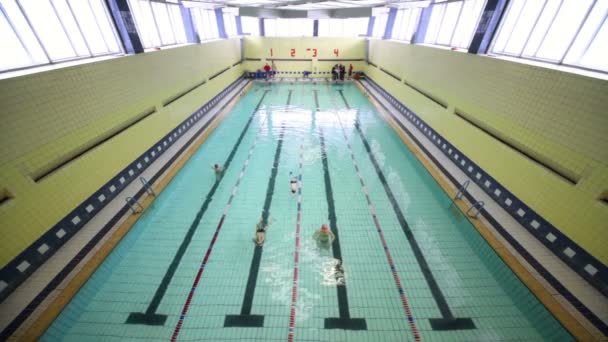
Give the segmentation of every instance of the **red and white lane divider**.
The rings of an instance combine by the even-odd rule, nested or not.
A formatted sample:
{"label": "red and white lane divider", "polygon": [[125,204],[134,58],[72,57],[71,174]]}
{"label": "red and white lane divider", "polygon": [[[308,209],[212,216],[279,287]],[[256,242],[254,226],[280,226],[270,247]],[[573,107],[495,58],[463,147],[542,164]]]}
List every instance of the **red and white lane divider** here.
{"label": "red and white lane divider", "polygon": [[266,119],[264,119],[261,124],[257,132],[253,143],[250,149],[247,157],[240,172],[236,183],[233,188],[232,192],[217,226],[216,229],[194,281],[186,301],[183,307],[178,321],[174,329],[171,339],[171,341],[176,341],[181,330],[192,300],[205,268],[208,262],[214,246],[224,222],[245,172],[249,164],[251,157],[259,139],[261,131],[264,129]]}
{"label": "red and white lane divider", "polygon": [[301,211],[302,189],[302,180],[303,158],[303,144],[300,147],[299,161],[298,186],[297,209],[296,234],[295,243],[294,265],[292,289],[291,308],[289,326],[288,341],[292,342],[294,338],[297,301],[297,296],[299,277],[299,269],[301,229]]}
{"label": "red and white lane divider", "polygon": [[339,114],[336,113],[342,130],[343,136],[347,144],[352,161],[368,204],[369,211],[372,216],[373,220],[381,241],[387,260],[392,272],[394,280],[400,296],[401,302],[407,316],[408,322],[414,336],[415,341],[420,341],[421,339],[420,334],[415,322],[403,287],[388,246],[384,236],[382,228],[378,219],[376,210],[370,198],[368,189],[360,173],[358,164],[347,136],[346,131],[340,119]]}

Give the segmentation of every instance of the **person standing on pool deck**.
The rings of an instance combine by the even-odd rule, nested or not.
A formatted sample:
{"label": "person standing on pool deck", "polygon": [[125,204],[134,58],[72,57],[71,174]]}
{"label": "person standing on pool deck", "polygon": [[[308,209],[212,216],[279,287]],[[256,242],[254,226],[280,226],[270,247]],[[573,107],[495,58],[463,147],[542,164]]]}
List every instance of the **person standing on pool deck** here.
{"label": "person standing on pool deck", "polygon": [[352,64],[350,64],[348,70],[348,78],[350,79],[352,76],[353,68]]}
{"label": "person standing on pool deck", "polygon": [[323,224],[321,228],[314,233],[313,238],[318,242],[324,245],[328,245],[332,243],[335,238],[335,236],[333,232],[328,228],[327,224]]}
{"label": "person standing on pool deck", "polygon": [[268,80],[270,76],[271,67],[270,66],[267,62],[266,65],[265,64],[264,69],[266,74],[265,76],[266,80]]}

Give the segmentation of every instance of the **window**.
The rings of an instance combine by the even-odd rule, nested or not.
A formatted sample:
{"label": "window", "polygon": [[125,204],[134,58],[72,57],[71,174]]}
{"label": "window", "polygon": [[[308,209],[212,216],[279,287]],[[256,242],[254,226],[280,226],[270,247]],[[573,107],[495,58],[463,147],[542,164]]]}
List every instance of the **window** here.
{"label": "window", "polygon": [[455,47],[467,49],[471,42],[476,28],[484,8],[485,0],[465,0],[463,1],[439,2],[432,5],[431,10],[431,15],[424,40],[425,43]]}
{"label": "window", "polygon": [[409,42],[411,41],[417,29],[421,14],[423,8],[407,8],[398,10],[395,20],[391,37],[392,39],[403,40]]}
{"label": "window", "polygon": [[225,30],[226,34],[228,37],[232,37],[237,35],[235,14],[230,13],[223,13],[223,17]]}
{"label": "window", "polygon": [[218,29],[215,11],[213,10],[196,7],[192,7],[190,10],[193,22],[200,41],[215,39],[219,38],[219,34]]}
{"label": "window", "polygon": [[179,5],[146,0],[128,0],[142,44],[144,48],[149,48],[186,43],[187,41],[182,15]]}
{"label": "window", "polygon": [[259,30],[260,28],[260,23],[259,18],[255,17],[246,17],[242,16],[241,19],[242,30],[244,35],[257,36],[261,35],[260,34]]}
{"label": "window", "polygon": [[0,52],[0,70],[4,71],[45,64],[103,55],[120,53],[121,49],[115,30],[102,0],[0,0]]}
{"label": "window", "polygon": [[388,18],[388,8],[372,8],[372,13],[375,18],[373,29],[372,36],[378,38],[383,38],[385,31]]}
{"label": "window", "polygon": [[274,37],[278,36],[285,37],[309,37],[313,36],[313,19],[297,18],[283,19],[285,18],[279,18],[275,19],[264,19],[265,36]]}
{"label": "window", "polygon": [[366,36],[369,18],[359,18],[337,19],[331,19],[319,19],[318,35],[322,37],[351,37]]}
{"label": "window", "polygon": [[608,0],[545,0],[533,1],[513,0],[506,12],[493,44],[491,53],[520,57],[608,72],[608,50],[604,47],[608,46],[608,28],[606,22],[606,14],[608,10]]}

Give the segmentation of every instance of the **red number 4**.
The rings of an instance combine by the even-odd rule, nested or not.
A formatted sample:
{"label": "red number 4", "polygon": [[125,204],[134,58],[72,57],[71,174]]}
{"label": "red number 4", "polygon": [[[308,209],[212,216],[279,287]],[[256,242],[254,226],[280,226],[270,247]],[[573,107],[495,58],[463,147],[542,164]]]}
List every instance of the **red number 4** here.
{"label": "red number 4", "polygon": [[335,56],[339,57],[339,49],[334,49],[333,52],[335,55]]}

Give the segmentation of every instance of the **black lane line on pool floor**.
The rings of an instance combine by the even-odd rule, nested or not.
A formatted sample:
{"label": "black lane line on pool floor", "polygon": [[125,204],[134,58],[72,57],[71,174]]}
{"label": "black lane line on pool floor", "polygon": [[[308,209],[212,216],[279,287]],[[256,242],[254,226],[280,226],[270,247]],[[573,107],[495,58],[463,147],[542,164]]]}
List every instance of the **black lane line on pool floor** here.
{"label": "black lane line on pool floor", "polygon": [[[337,220],[333,192],[329,170],[329,166],[323,130],[320,127],[319,133],[324,179],[326,199],[328,208],[328,216],[330,228],[334,234],[335,238],[332,243],[332,248],[333,258],[339,260],[340,264],[343,265]],[[351,318],[348,300],[346,282],[343,277],[342,283],[336,283],[339,313],[339,318],[325,318],[324,323],[324,329],[330,329],[361,330],[367,330],[367,325],[364,318]],[[338,282],[338,274],[336,274],[336,279]]]}
{"label": "black lane line on pool floor", "polygon": [[224,172],[221,176],[217,178],[214,184],[207,194],[206,198],[193,221],[164,276],[147,308],[145,313],[133,312],[129,315],[125,323],[130,324],[164,325],[168,315],[157,314],[156,312],[183,257],[201,221],[203,216],[208,208],[219,185],[224,177],[223,176],[230,165],[256,114],[269,90],[265,90],[263,94],[237,140],[224,164]]}
{"label": "black lane line on pool floor", "polygon": [[[256,243],[250,267],[249,274],[240,315],[225,315],[224,327],[264,327],[264,315],[252,315],[251,312],[260,265],[263,252],[263,246]],[[277,145],[275,152],[272,170],[267,187],[264,205],[262,211],[262,215],[261,219],[263,228],[268,225],[269,211],[272,202],[272,198],[274,191],[284,136],[285,128],[284,123],[281,128]],[[289,91],[287,106],[289,106],[291,98],[292,90]]]}
{"label": "black lane line on pool floor", "polygon": [[[361,129],[359,119],[359,113],[357,110],[357,117],[355,123],[356,130],[364,145],[365,149],[390,202],[394,212],[415,256],[435,301],[442,315],[442,318],[433,318],[429,319],[433,330],[451,330],[476,329],[475,325],[471,318],[455,318],[441,290],[411,229],[408,224],[402,211],[378,163],[364,134]],[[342,98],[347,109],[351,109],[344,95],[342,90],[338,90]]]}

